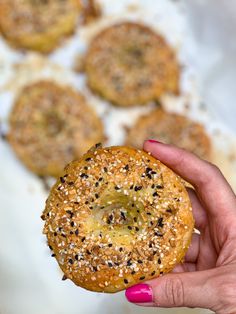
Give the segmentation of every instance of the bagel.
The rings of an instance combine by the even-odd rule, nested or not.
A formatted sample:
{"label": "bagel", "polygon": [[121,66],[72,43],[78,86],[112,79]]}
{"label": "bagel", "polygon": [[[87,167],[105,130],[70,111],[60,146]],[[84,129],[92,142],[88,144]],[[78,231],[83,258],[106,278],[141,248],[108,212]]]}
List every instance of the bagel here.
{"label": "bagel", "polygon": [[150,101],[159,99],[160,96],[167,92],[178,93],[179,77],[179,67],[174,53],[172,49],[166,42],[162,36],[157,34],[145,25],[129,22],[125,22],[118,24],[112,25],[101,32],[92,40],[85,58],[85,69],[87,76],[88,86],[95,92],[116,105],[125,107],[144,104]]}
{"label": "bagel", "polygon": [[40,176],[59,176],[66,164],[71,161],[81,156],[95,143],[104,139],[102,123],[92,108],[88,106],[83,95],[68,86],[62,86],[52,81],[39,81],[25,87],[17,98],[9,118],[10,130],[7,138],[16,154],[23,163],[33,172]]}
{"label": "bagel", "polygon": [[74,31],[79,17],[81,13],[82,7],[80,0],[67,0],[63,1],[59,0],[34,0],[36,1],[28,0],[0,0],[0,31],[5,38],[14,46],[20,48],[34,50],[45,53],[51,52],[59,43],[63,37],[73,32]]}
{"label": "bagel", "polygon": [[185,188],[176,174],[149,154],[143,151],[127,147],[115,147],[103,148],[97,145],[80,159],[69,164],[65,169],[63,174],[52,188],[41,218],[45,221],[44,231],[50,248],[64,274],[63,279],[69,278],[77,285],[92,291],[113,293],[122,290],[139,282],[150,279],[172,270],[176,264],[182,261],[190,243],[194,224],[189,197]]}
{"label": "bagel", "polygon": [[127,131],[126,144],[140,149],[145,139],[156,139],[167,144],[173,144],[194,153],[204,159],[211,160],[211,141],[203,125],[193,121],[187,117],[179,114],[167,112],[160,108],[158,108],[146,115],[141,116],[131,128]]}

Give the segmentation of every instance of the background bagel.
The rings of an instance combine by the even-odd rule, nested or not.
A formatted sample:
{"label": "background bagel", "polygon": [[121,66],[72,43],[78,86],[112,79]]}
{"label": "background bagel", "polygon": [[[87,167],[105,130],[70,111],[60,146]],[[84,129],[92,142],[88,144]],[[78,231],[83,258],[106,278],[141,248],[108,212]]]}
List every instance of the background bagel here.
{"label": "background bagel", "polygon": [[183,115],[166,111],[160,108],[157,108],[146,115],[140,116],[133,126],[128,130],[125,145],[141,148],[145,139],[157,139],[167,144],[173,144],[194,153],[200,157],[211,161],[211,141],[203,125]]}
{"label": "background bagel", "polygon": [[109,27],[98,34],[91,42],[85,60],[85,69],[87,76],[88,84],[91,89],[116,105],[126,107],[140,104],[144,104],[150,101],[158,99],[163,94],[169,92],[174,93],[178,93],[179,77],[179,67],[174,52],[161,35],[159,35],[146,26],[141,24],[129,22],[123,22]]}
{"label": "background bagel", "polygon": [[103,125],[96,113],[86,102],[84,96],[70,87],[60,85],[51,81],[39,81],[25,87],[19,95],[12,110],[10,117],[10,130],[7,138],[13,149],[22,162],[32,171],[41,176],[59,176],[66,164],[71,161],[81,156],[92,145],[98,141],[103,141]]}
{"label": "background bagel", "polygon": [[86,154],[79,160],[71,163],[66,167],[63,175],[52,188],[42,217],[45,221],[44,232],[48,238],[48,243],[64,274],[76,284],[89,290],[101,292],[114,292],[124,289],[141,281],[147,280],[172,270],[175,265],[182,261],[190,243],[194,224],[190,201],[186,190],[178,176],[160,162],[145,152],[127,147],[114,147],[106,148],[96,147]]}
{"label": "background bagel", "polygon": [[46,53],[52,51],[58,44],[63,37],[73,32],[75,29],[82,7],[80,0],[65,0],[67,1],[54,0],[44,1],[40,0],[36,1],[26,0],[22,1],[14,0],[0,0],[0,30],[2,34],[12,45],[20,48],[34,50]]}

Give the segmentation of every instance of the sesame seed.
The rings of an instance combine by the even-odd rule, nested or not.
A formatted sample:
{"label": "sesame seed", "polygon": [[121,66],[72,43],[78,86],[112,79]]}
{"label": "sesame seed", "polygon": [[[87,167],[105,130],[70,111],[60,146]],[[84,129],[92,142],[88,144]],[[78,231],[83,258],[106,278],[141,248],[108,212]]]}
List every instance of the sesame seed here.
{"label": "sesame seed", "polygon": [[145,276],[142,276],[138,279],[143,280],[145,279]]}
{"label": "sesame seed", "polygon": [[162,228],[164,226],[163,221],[163,217],[159,217],[161,218],[158,218],[158,222],[157,225]]}
{"label": "sesame seed", "polygon": [[83,173],[79,176],[82,178],[83,178],[87,179],[88,177],[88,175],[84,173]]}
{"label": "sesame seed", "polygon": [[127,284],[128,284],[128,280],[126,279],[124,279],[124,283]]}
{"label": "sesame seed", "polygon": [[61,183],[65,183],[65,181],[64,177],[60,177],[60,179]]}
{"label": "sesame seed", "polygon": [[130,258],[127,262],[127,266],[131,266],[132,264],[131,260]]}
{"label": "sesame seed", "polygon": [[162,234],[158,232],[154,232],[154,235],[159,237],[163,237],[163,234]]}

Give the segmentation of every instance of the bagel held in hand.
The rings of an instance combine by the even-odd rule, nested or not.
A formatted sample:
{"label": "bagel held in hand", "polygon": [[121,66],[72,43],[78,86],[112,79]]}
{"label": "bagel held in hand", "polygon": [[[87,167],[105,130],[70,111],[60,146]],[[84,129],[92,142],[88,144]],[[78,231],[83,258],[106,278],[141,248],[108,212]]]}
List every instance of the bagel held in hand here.
{"label": "bagel held in hand", "polygon": [[191,183],[195,190],[189,188],[189,193],[191,200],[196,228],[202,233],[193,235],[192,242],[190,247],[185,257],[185,262],[176,266],[172,273],[149,281],[146,283],[136,285],[126,290],[126,296],[130,302],[139,303],[139,305],[166,307],[170,308],[175,307],[207,308],[218,314],[236,314],[236,303],[235,299],[236,287],[236,243],[235,239],[236,233],[236,196],[229,184],[217,167],[184,150],[171,145],[164,144],[151,140],[144,142],[144,149],[149,152],[155,157],[157,157],[187,181]]}
{"label": "bagel held in hand", "polygon": [[46,220],[44,230],[50,247],[66,277],[72,280],[76,284],[89,290],[104,292],[115,292],[170,271],[182,260],[190,243],[194,224],[189,197],[185,188],[176,174],[146,152],[126,147],[115,147],[103,148],[97,145],[79,160],[71,163],[65,168],[64,173],[51,190],[42,218]]}

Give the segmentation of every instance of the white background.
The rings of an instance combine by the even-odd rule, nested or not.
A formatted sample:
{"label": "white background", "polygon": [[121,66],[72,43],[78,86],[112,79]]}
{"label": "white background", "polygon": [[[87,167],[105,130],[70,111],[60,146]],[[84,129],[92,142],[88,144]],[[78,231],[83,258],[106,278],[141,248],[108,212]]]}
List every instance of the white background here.
{"label": "white background", "polygon": [[[43,224],[40,217],[47,195],[40,181],[32,174],[27,171],[17,159],[6,142],[0,141],[0,208],[1,212],[0,227],[0,314],[93,314],[172,313],[204,313],[208,311],[200,310],[162,310],[142,308],[125,302],[124,292],[111,295],[93,293],[77,287],[70,281],[61,281],[62,275],[55,260],[51,258],[42,233]],[[134,16],[142,17],[165,35],[170,43],[179,51],[180,59],[186,61],[187,65],[186,77],[183,81],[183,91],[188,94],[194,107],[194,99],[200,97],[207,107],[207,117],[205,121],[194,108],[192,113],[196,118],[223,129],[231,140],[236,132],[235,122],[236,112],[235,100],[236,96],[236,64],[235,57],[236,43],[235,39],[236,19],[236,8],[235,1],[209,0],[176,0],[172,2],[165,0],[113,1],[103,0],[104,10],[108,20],[111,16],[118,19],[123,16],[125,3],[139,3],[142,7],[142,12],[136,12]],[[106,125],[106,131],[110,136],[109,143],[119,143],[124,135],[122,129],[118,127],[123,121],[127,123],[143,110],[137,108],[127,111],[110,108],[107,104],[95,99],[90,94],[92,104],[103,118]],[[16,79],[16,85],[31,79],[34,75],[26,71],[14,72],[14,63],[19,60],[23,62],[26,57],[7,47],[6,43],[0,40],[0,88],[9,79]],[[69,69],[77,52],[86,49],[86,38],[83,42],[83,30],[72,38],[66,41],[64,48],[60,48],[50,57],[53,61],[63,65]],[[0,117],[4,127],[7,127],[6,119],[17,89],[11,88],[6,91],[5,86],[0,93]],[[84,86],[78,77],[73,79],[82,90]],[[187,83],[192,75],[194,84]],[[91,32],[84,29],[85,34]]]}

